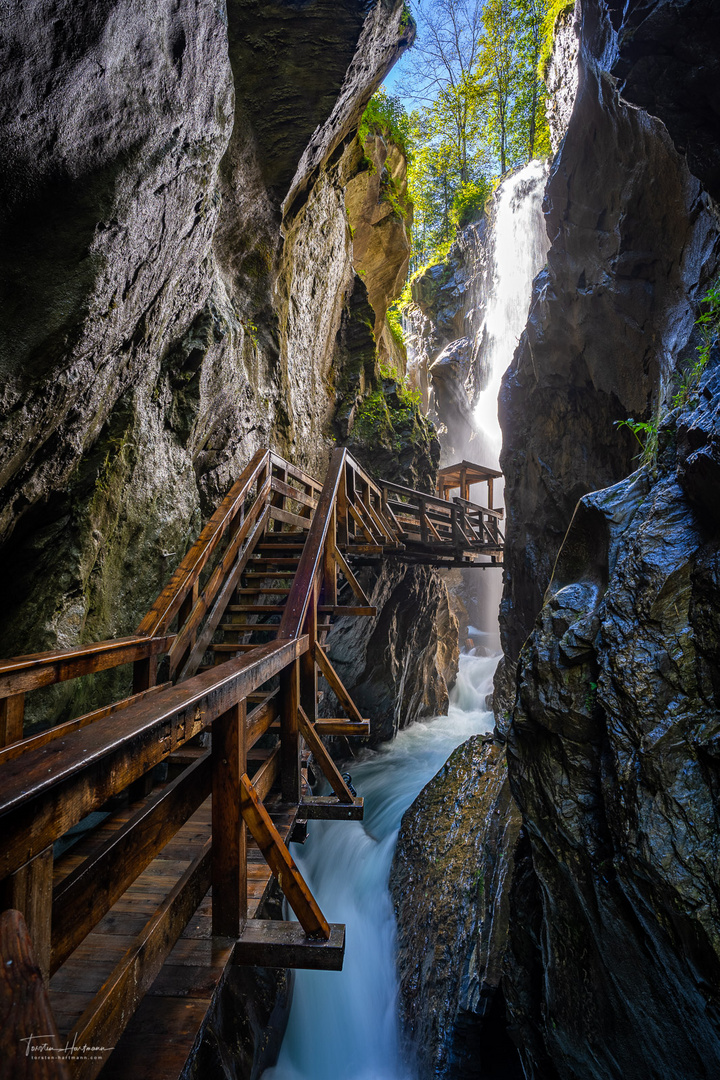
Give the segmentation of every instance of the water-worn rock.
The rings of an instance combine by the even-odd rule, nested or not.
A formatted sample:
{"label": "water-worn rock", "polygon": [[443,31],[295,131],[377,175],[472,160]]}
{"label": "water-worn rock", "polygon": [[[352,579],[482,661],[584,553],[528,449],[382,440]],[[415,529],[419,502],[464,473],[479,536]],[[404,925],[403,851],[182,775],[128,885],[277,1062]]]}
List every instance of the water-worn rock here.
{"label": "water-worn rock", "polygon": [[504,653],[514,662],[540,607],[556,555],[579,497],[616,481],[630,472],[637,446],[630,432],[613,427],[617,420],[650,416],[665,392],[671,374],[691,337],[698,293],[717,260],[717,218],[709,200],[660,121],[622,102],[608,69],[617,60],[619,45],[603,1],[582,6],[578,93],[564,140],[553,162],[546,192],[547,233],[551,241],[546,268],[536,278],[528,323],[502,387],[499,405],[504,447],[500,463],[506,478],[507,539],[505,590],[500,616]]}
{"label": "water-worn rock", "polygon": [[[518,919],[510,932],[517,941],[508,1003],[524,1045],[526,1028],[534,1026],[561,1079],[636,1080],[654,1077],[700,1080],[720,1072],[720,912],[717,899],[717,709],[720,590],[718,533],[701,504],[693,506],[686,489],[694,490],[693,455],[702,452],[715,470],[720,466],[718,443],[720,374],[707,378],[698,406],[670,416],[660,433],[664,448],[655,477],[648,469],[581,501],[559,556],[548,599],[521,658],[519,696],[508,740],[511,786],[525,820],[542,916],[542,933],[533,948],[544,977],[530,991],[525,969],[529,929]],[[523,1051],[528,1077],[546,1076],[531,1047]]]}
{"label": "water-worn rock", "polygon": [[[448,704],[448,693],[456,676],[458,660],[458,622],[451,610],[447,590],[438,573],[427,567],[386,564],[378,575],[370,570],[363,571],[360,578],[372,602],[379,610],[378,617],[361,619],[339,618],[328,637],[328,651],[332,662],[363,716],[371,717],[372,726],[371,745],[391,739],[402,728],[415,720],[446,714]],[[334,695],[328,693],[322,711],[327,716],[339,716]]]}
{"label": "water-worn rock", "polygon": [[391,873],[391,891],[397,917],[401,1020],[421,1080],[479,1077],[521,1080],[518,1056],[505,1031],[500,983],[510,915],[507,885],[513,874],[513,854],[521,822],[510,795],[504,750],[483,736],[475,736],[459,747],[404,814]]}

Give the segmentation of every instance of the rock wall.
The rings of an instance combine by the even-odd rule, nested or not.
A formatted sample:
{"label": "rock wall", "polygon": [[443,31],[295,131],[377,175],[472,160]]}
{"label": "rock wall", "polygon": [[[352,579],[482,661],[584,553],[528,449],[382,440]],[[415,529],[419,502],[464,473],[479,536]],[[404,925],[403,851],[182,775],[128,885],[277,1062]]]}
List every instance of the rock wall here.
{"label": "rock wall", "polygon": [[[368,432],[351,430],[368,397],[391,398],[403,389],[381,383],[374,331],[408,264],[407,224],[382,196],[383,169],[402,185],[404,164],[393,145],[375,139],[371,154],[379,183],[366,185],[350,226],[345,199],[370,173],[355,134],[365,102],[415,33],[399,1],[294,4],[231,0],[226,9],[212,0],[121,0],[95,5],[40,0],[3,6],[0,122],[2,217],[0,268],[6,299],[1,339],[0,538],[5,564],[11,567],[0,624],[0,654],[13,655],[131,633],[211,511],[258,447],[269,445],[321,477],[336,439],[364,453]],[[383,467],[399,470],[407,481],[431,485],[437,461],[432,432],[413,401],[391,401]],[[121,691],[122,670],[79,690],[73,683],[52,689],[38,711],[61,717]]]}
{"label": "rock wall", "polygon": [[513,856],[521,819],[511,800],[504,752],[489,739],[477,735],[457,749],[404,815],[391,873],[391,890],[398,922],[398,967],[401,987],[400,1010],[404,1033],[417,1062],[418,1076],[446,1080],[475,1076],[521,1080],[520,1061],[504,1027],[502,994],[499,990],[510,915],[507,885],[513,870]]}
{"label": "rock wall", "polygon": [[[508,535],[501,627],[506,660],[496,678],[497,748],[507,738],[508,781],[523,822],[503,884],[510,913],[495,998],[518,1047],[527,1080],[698,1080],[718,1073],[718,948],[720,921],[717,908],[715,722],[717,711],[717,458],[720,382],[712,361],[702,385],[682,408],[671,409],[679,372],[696,358],[698,303],[720,266],[720,237],[716,179],[717,113],[711,89],[718,51],[717,12],[706,3],[622,5],[588,0],[561,21],[552,77],[561,97],[553,113],[555,149],[545,203],[550,248],[547,267],[536,279],[530,316],[500,396]],[[427,873],[428,895],[418,897],[418,932],[396,881],[405,1021],[419,1043],[420,1075],[500,1076],[482,1057],[483,1013],[466,1012],[462,972],[469,970],[473,949],[464,921],[482,920],[482,903],[467,908],[466,889],[487,848],[503,861],[496,831],[464,825],[465,807],[498,782],[500,765],[452,801],[465,766],[452,758],[433,795],[433,826],[442,839],[429,838],[429,794],[410,811],[418,842],[405,835],[397,856],[404,875]],[[442,852],[445,831],[460,821],[470,851],[450,900],[426,858]],[[657,462],[636,472],[638,447],[629,431],[615,425],[628,417],[661,423]],[[434,968],[431,957],[447,941],[452,963]],[[435,917],[450,903],[458,916]],[[453,1058],[459,1038],[469,1055]],[[437,1006],[438,985],[451,1001]]]}

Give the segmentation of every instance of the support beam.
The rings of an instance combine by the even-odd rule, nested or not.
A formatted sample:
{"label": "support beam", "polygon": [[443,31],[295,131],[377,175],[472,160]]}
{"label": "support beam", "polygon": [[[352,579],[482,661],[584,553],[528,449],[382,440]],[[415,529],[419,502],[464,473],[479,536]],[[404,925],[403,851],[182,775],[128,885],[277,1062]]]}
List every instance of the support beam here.
{"label": "support beam", "polygon": [[[62,1046],[43,979],[39,970],[28,930],[21,913],[16,910],[7,910],[0,917],[0,1016],[4,1019],[0,1029],[0,1071],[3,1076],[15,1080],[69,1080],[68,1068],[59,1053],[42,1052],[41,1047],[46,1044],[57,1050]],[[36,1038],[35,1046],[29,1041]]]}
{"label": "support beam", "polygon": [[345,924],[330,924],[330,937],[326,940],[313,940],[306,937],[300,925],[296,922],[253,919],[247,921],[237,941],[233,955],[233,963],[240,965],[291,968],[302,968],[338,971],[342,969],[345,945]]}
{"label": "support beam", "polygon": [[316,796],[302,801],[300,805],[301,813],[306,820],[363,820],[364,812],[364,797],[354,797],[351,803],[341,803],[333,796]]}
{"label": "support beam", "polygon": [[283,801],[291,803],[299,803],[301,786],[300,779],[300,744],[298,724],[298,710],[300,703],[300,663],[299,658],[283,670],[280,675],[281,766],[281,784]]}
{"label": "support beam", "polygon": [[301,706],[298,711],[298,718],[300,730],[317,763],[327,779],[340,802],[347,804],[353,802],[353,796],[319,736],[305,714]]}
{"label": "support beam", "polygon": [[241,789],[240,804],[243,817],[256,842],[307,936],[311,938],[330,939],[330,927],[298,869],[264,806],[260,801],[248,775],[241,776]]}

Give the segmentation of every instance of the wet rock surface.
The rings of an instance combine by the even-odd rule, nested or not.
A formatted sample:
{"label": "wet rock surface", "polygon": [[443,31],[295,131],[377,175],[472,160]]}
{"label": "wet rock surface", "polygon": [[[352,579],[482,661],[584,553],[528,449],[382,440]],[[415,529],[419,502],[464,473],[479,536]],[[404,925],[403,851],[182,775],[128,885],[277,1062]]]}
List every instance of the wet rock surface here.
{"label": "wet rock surface", "polygon": [[[511,785],[526,825],[543,933],[531,944],[523,919],[512,923],[512,992],[508,991],[509,1010],[522,1039],[527,1076],[546,1076],[533,1045],[533,1027],[561,1078],[710,1077],[720,1069],[720,913],[717,902],[717,793],[714,743],[717,736],[718,540],[699,506],[692,504],[685,489],[693,484],[687,433],[704,433],[707,460],[719,460],[715,437],[720,378],[713,373],[703,385],[712,398],[667,419],[663,428],[665,445],[656,474],[647,469],[582,500],[559,556],[547,603],[521,658],[518,700],[508,740]],[[529,954],[544,978],[531,989]]]}
{"label": "wet rock surface", "polygon": [[398,921],[398,961],[401,1021],[421,1078],[483,1077],[489,1080],[520,1080],[522,1074],[517,1053],[505,1032],[501,980],[510,913],[507,885],[513,874],[513,855],[521,821],[510,794],[504,750],[484,736],[474,736],[453,753],[444,767],[423,790],[403,818],[391,872],[391,891]]}
{"label": "wet rock surface", "polygon": [[504,448],[502,453],[507,517],[506,584],[501,616],[504,653],[514,662],[534,622],[559,546],[581,495],[614,482],[631,472],[637,445],[629,432],[614,428],[618,419],[650,417],[691,337],[698,296],[717,262],[718,220],[710,200],[675,148],[662,122],[622,102],[605,67],[617,54],[617,43],[604,4],[589,5],[581,20],[579,89],[564,140],[552,165],[544,202],[550,246],[546,269],[536,278],[528,323],[502,387],[499,406]]}
{"label": "wet rock surface", "polygon": [[[360,579],[372,603],[380,609],[377,617],[360,619],[339,618],[328,636],[328,652],[334,667],[363,715],[371,718],[371,745],[391,739],[402,728],[416,720],[445,714],[458,663],[458,622],[451,609],[446,586],[436,571],[426,567],[387,564],[379,573],[368,569],[362,572]],[[321,712],[327,716],[341,715],[334,697],[327,689]]]}

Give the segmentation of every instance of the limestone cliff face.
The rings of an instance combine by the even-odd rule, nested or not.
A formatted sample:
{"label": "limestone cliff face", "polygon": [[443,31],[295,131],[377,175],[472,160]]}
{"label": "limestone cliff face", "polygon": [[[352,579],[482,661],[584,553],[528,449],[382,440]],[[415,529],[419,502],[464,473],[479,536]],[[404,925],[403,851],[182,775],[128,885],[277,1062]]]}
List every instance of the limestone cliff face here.
{"label": "limestone cliff face", "polygon": [[[321,0],[302,5],[231,0],[226,7],[211,0],[155,0],[149,5],[126,0],[100,5],[42,1],[3,8],[0,123],[4,306],[0,347],[2,430],[0,441],[0,533],[4,560],[13,567],[0,626],[0,654],[9,655],[130,632],[230,483],[258,447],[268,445],[322,475],[335,436],[347,437],[353,417],[338,432],[336,420],[378,383],[373,328],[352,317],[367,303],[367,290],[356,272],[344,196],[353,175],[354,132],[367,99],[415,32],[401,26],[402,3],[395,0],[334,4]],[[365,351],[368,382],[349,392],[357,353]],[[402,274],[407,243],[395,260],[394,278]],[[387,282],[378,280],[372,296],[377,304]],[[386,147],[394,172],[402,167]]]}
{"label": "limestone cliff face", "polygon": [[[718,270],[718,211],[660,121],[619,98],[611,72],[627,74],[628,87],[655,63],[663,65],[665,107],[685,101],[687,86],[676,81],[664,60],[669,18],[675,47],[693,50],[701,4],[643,5],[643,37],[637,35],[637,20],[622,24],[614,5],[582,6],[578,96],[552,172],[547,195],[550,248],[547,273],[539,275],[530,322],[505,383],[502,399],[510,558],[503,611],[506,651],[513,660],[534,623],[518,664],[517,690],[510,679],[499,726],[508,734],[509,777],[525,826],[509,902],[513,911],[503,984],[527,1078],[699,1079],[718,1072],[717,973],[719,924],[714,846],[716,803],[712,743],[716,712],[716,460],[718,381],[712,370],[685,408],[669,412],[672,370],[694,359],[697,300]],[[658,464],[634,473],[611,423],[625,414],[661,417]]]}

